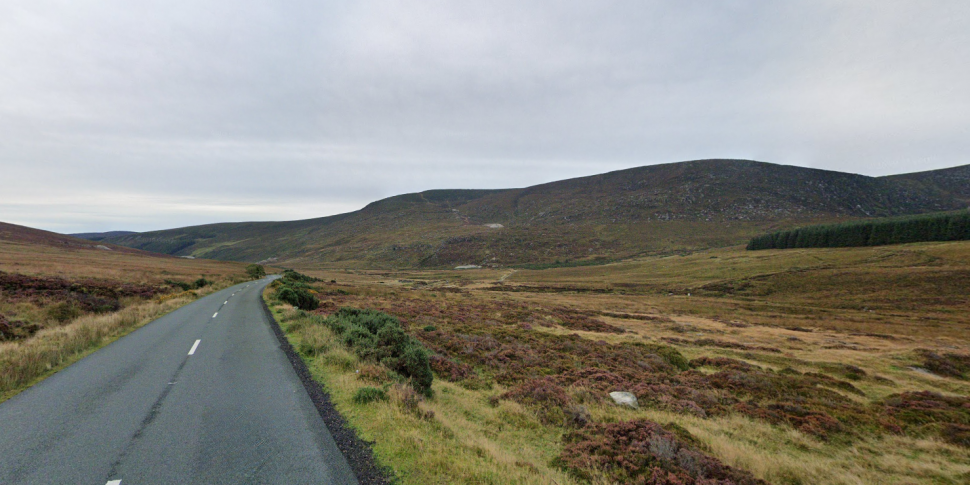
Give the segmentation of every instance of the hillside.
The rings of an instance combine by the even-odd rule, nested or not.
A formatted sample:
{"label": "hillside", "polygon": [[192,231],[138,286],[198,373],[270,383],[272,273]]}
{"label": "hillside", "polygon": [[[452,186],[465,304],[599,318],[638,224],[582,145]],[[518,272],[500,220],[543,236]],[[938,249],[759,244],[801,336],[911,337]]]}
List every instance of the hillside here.
{"label": "hillside", "polygon": [[96,242],[18,225],[0,222],[0,273],[14,273],[35,276],[56,277],[72,279],[79,278],[111,279],[132,283],[159,283],[166,279],[193,280],[202,276],[211,279],[220,279],[243,274],[243,266],[236,263],[178,258],[103,242]]}
{"label": "hillside", "polygon": [[890,176],[885,178],[891,181],[916,184],[925,188],[932,189],[938,189],[960,198],[965,202],[970,204],[970,165],[961,166],[945,169]]}
{"label": "hillside", "polygon": [[386,198],[354,212],[315,219],[285,222],[224,223],[104,238],[106,242],[162,253],[241,261],[272,261],[302,267],[351,262],[367,266],[400,267],[410,266],[445,267],[459,264],[504,265],[610,259],[741,244],[762,231],[813,223],[958,209],[968,206],[970,195],[960,179],[970,171],[968,167],[889,177],[875,177],[741,160],[701,160],[636,168],[549,183],[521,189],[491,190],[435,190]]}
{"label": "hillside", "polygon": [[100,244],[92,244],[97,240],[91,240],[68,235],[65,235],[18,225],[0,222],[0,241],[12,242],[33,245],[45,246],[68,249],[108,250],[129,253],[141,253],[147,257],[158,256],[140,251],[136,251],[131,248],[108,243]]}
{"label": "hillside", "polygon": [[84,239],[92,241],[100,241],[109,237],[117,237],[135,234],[137,233],[133,231],[110,231],[106,232],[80,233],[69,234],[69,236],[81,239]]}

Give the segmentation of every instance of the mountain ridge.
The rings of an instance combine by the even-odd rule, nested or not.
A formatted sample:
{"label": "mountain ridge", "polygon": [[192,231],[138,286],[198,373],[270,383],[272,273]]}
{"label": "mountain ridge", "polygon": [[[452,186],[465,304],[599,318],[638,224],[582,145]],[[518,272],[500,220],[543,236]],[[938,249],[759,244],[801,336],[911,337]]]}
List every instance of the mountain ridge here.
{"label": "mountain ridge", "polygon": [[883,177],[875,177],[747,160],[712,159],[644,166],[514,189],[444,189],[397,195],[372,202],[358,211],[298,221],[221,223],[104,238],[115,244],[171,254],[241,261],[273,260],[299,266],[352,262],[374,267],[443,267],[459,264],[506,265],[592,259],[609,259],[741,244],[760,232],[796,225],[959,209],[970,205],[970,192],[962,183],[970,166]]}
{"label": "mountain ridge", "polygon": [[105,232],[95,232],[79,233],[65,234],[68,236],[97,242],[109,237],[117,237],[135,234],[138,232],[134,231],[107,231]]}
{"label": "mountain ridge", "polygon": [[106,242],[96,241],[77,237],[5,222],[0,222],[0,241],[20,244],[51,247],[74,250],[97,250],[112,251],[156,257],[169,257],[169,255],[143,251],[138,249]]}

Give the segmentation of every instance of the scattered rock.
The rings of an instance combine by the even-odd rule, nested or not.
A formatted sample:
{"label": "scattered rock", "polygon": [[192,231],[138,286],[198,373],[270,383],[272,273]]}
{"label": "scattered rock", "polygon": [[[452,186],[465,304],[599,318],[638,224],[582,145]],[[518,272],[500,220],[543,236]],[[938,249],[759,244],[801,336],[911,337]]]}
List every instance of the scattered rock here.
{"label": "scattered rock", "polygon": [[460,265],[453,268],[457,270],[474,269],[481,269],[481,265]]}
{"label": "scattered rock", "polygon": [[608,395],[619,405],[624,405],[630,407],[634,409],[639,409],[638,401],[635,395],[629,392],[612,392]]}

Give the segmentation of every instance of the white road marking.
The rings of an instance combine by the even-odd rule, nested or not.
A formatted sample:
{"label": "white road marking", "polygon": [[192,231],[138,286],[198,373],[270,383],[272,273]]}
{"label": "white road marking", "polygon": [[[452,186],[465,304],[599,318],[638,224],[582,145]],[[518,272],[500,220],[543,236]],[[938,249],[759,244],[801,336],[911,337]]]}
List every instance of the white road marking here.
{"label": "white road marking", "polygon": [[227,299],[224,303],[224,305],[228,303]]}
{"label": "white road marking", "polygon": [[216,312],[212,317],[212,318],[216,318],[216,317],[218,314],[218,312]]}
{"label": "white road marking", "polygon": [[121,480],[120,479],[118,480],[112,480],[107,482],[106,485],[119,485],[121,484]]}
{"label": "white road marking", "polygon": [[188,353],[188,355],[193,355],[195,352],[201,341],[202,340],[196,340],[192,347]]}

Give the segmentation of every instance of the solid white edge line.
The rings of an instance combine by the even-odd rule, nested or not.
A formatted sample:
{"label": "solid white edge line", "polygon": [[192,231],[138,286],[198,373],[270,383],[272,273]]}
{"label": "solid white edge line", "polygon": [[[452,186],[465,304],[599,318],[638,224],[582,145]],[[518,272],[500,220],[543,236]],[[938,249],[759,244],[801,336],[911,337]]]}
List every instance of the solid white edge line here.
{"label": "solid white edge line", "polygon": [[188,353],[188,355],[193,355],[195,352],[201,341],[202,340],[196,340],[192,347]]}
{"label": "solid white edge line", "polygon": [[121,480],[111,480],[106,483],[106,485],[119,485],[121,484]]}

